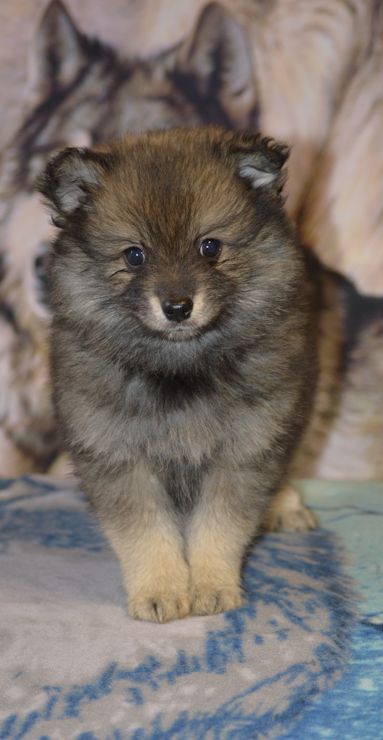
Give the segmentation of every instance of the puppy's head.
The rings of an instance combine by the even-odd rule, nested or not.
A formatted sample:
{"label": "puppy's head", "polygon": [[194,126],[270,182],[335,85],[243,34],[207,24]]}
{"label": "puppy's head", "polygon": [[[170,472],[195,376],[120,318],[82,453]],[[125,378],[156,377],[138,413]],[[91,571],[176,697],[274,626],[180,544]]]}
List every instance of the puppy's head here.
{"label": "puppy's head", "polygon": [[66,149],[50,163],[40,183],[40,189],[53,205],[55,224],[63,230],[56,243],[52,260],[53,302],[57,310],[82,323],[97,324],[100,333],[107,331],[121,342],[134,331],[136,336],[175,347],[187,343],[202,346],[205,339],[244,331],[257,314],[261,317],[263,308],[285,268],[284,283],[294,270],[294,260],[288,265],[294,246],[281,206],[282,168],[287,156],[287,150],[251,132],[229,133],[217,128],[182,129],[127,136],[122,140],[94,150]]}

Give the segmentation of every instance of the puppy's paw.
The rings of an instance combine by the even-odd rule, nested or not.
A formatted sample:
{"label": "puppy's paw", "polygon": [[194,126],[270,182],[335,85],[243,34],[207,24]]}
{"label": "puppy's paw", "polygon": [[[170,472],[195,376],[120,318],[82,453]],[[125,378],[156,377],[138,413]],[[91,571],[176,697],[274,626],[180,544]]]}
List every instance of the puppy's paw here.
{"label": "puppy's paw", "polygon": [[190,612],[190,598],[188,593],[184,593],[157,591],[146,594],[143,591],[128,595],[128,611],[131,617],[139,620],[152,621],[161,623],[186,617]]}
{"label": "puppy's paw", "polygon": [[236,587],[222,587],[216,588],[206,585],[198,584],[193,587],[192,592],[191,613],[195,615],[208,615],[215,614],[239,608],[243,605],[244,601],[243,595],[240,588]]}
{"label": "puppy's paw", "polygon": [[[111,542],[119,558],[127,597],[128,613],[135,619],[153,621],[161,623],[185,617],[190,613],[190,568],[181,549],[181,538],[169,527],[163,529],[159,526],[145,529],[136,540],[128,530],[125,540],[124,532],[108,531]],[[130,548],[128,538],[131,535]]]}
{"label": "puppy's paw", "polygon": [[265,528],[269,531],[287,531],[304,532],[317,528],[317,521],[315,515],[309,508],[305,506],[298,491],[291,486],[286,486],[277,494],[272,502],[267,514],[265,521]]}
{"label": "puppy's paw", "polygon": [[205,538],[199,539],[189,551],[189,558],[191,573],[191,613],[195,615],[211,615],[239,608],[243,605],[244,600],[241,588],[240,560],[230,552],[225,551],[226,543],[223,536],[216,536],[212,542]]}
{"label": "puppy's paw", "polygon": [[57,457],[51,465],[48,471],[50,475],[61,478],[74,478],[75,476],[73,466],[70,459],[68,455],[63,453]]}

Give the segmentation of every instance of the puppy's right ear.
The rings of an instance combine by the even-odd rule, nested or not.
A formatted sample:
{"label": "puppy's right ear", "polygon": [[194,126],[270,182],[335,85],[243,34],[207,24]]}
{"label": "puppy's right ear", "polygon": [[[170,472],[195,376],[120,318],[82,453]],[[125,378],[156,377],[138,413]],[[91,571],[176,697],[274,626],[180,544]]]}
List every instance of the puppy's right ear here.
{"label": "puppy's right ear", "polygon": [[66,221],[86,200],[88,195],[98,189],[102,183],[108,163],[108,158],[106,154],[100,153],[85,149],[67,148],[61,152],[51,160],[37,182],[37,188],[47,199],[49,203],[53,205],[54,213],[54,221],[57,226],[62,227]]}

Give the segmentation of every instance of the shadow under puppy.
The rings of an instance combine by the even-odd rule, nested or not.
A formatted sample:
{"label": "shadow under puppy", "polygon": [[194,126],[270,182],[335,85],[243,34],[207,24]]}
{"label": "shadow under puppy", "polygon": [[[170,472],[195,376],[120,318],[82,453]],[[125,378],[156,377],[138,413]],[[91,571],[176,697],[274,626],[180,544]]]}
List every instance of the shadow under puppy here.
{"label": "shadow under puppy", "polygon": [[132,617],[162,622],[189,614],[210,614],[237,607],[242,603],[241,567],[246,548],[257,533],[268,506],[282,484],[310,410],[316,374],[316,337],[312,290],[302,252],[283,211],[280,194],[283,178],[280,171],[287,157],[286,149],[252,132],[232,133],[208,127],[194,130],[178,129],[130,136],[96,149],[67,149],[52,160],[40,182],[40,190],[53,203],[55,223],[61,230],[50,255],[50,285],[53,314],[52,363],[54,398],[61,429],[81,480],[119,559]]}

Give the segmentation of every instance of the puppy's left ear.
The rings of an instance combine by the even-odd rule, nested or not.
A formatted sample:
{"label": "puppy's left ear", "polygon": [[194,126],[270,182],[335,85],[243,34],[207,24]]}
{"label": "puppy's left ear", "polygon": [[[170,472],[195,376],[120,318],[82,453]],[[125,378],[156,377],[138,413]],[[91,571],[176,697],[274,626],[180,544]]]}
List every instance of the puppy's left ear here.
{"label": "puppy's left ear", "polygon": [[231,136],[228,142],[227,153],[230,159],[234,161],[238,175],[249,183],[252,188],[256,189],[260,188],[268,189],[278,195],[281,193],[286,177],[283,167],[289,156],[289,149],[287,145],[277,143],[273,140],[262,136],[258,133],[245,131]]}
{"label": "puppy's left ear", "polygon": [[70,216],[87,200],[88,196],[102,185],[103,178],[108,167],[108,158],[106,154],[92,151],[87,149],[67,148],[61,152],[51,160],[37,182],[37,188],[54,207],[54,221],[57,226],[62,227]]}

